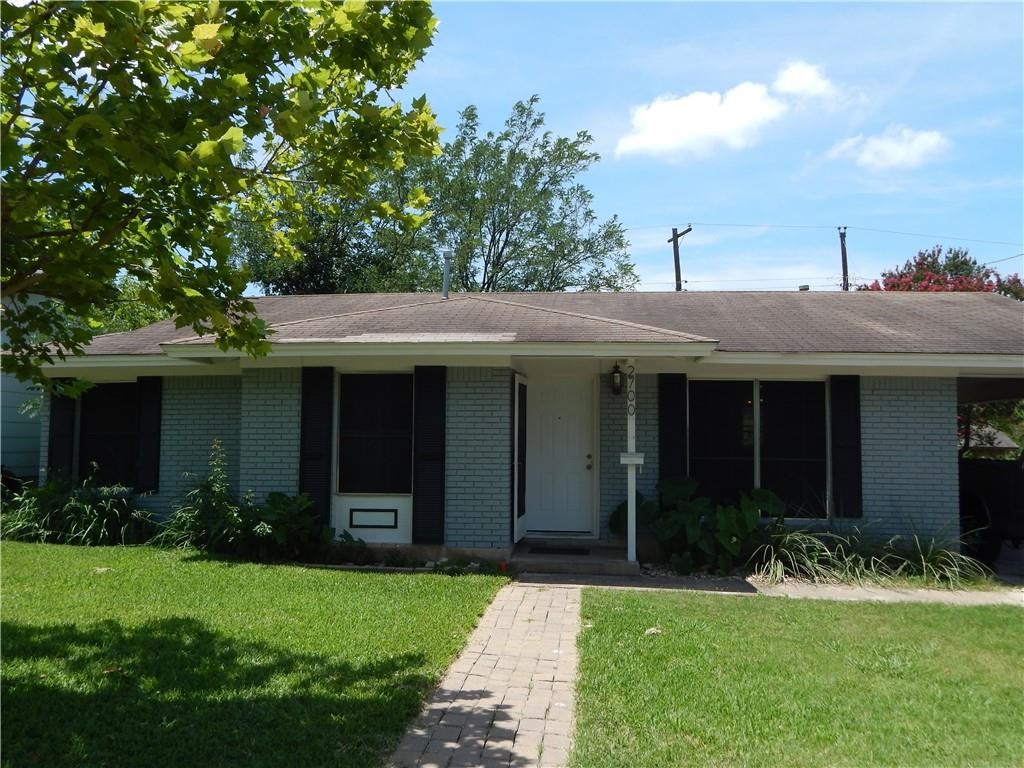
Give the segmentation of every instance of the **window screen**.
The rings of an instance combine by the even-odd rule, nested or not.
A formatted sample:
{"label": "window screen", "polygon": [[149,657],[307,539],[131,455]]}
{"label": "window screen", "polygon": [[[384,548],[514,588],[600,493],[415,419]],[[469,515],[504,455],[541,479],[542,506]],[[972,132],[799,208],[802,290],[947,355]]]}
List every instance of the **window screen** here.
{"label": "window screen", "polygon": [[359,374],[340,376],[339,468],[339,492],[353,494],[362,493],[407,494],[412,492],[413,378],[410,374]]}
{"label": "window screen", "polygon": [[826,517],[826,415],[824,382],[761,382],[760,387],[760,486],[777,494],[787,504],[786,517]]}
{"label": "window screen", "polygon": [[737,501],[741,493],[748,492],[754,485],[754,436],[753,381],[691,381],[689,389],[690,453],[690,476],[699,482],[698,494],[707,496],[717,503],[732,503]]}
{"label": "window screen", "polygon": [[138,393],[136,383],[98,384],[82,394],[80,406],[78,477],[84,479],[91,476],[97,485],[119,485],[135,486],[138,472]]}

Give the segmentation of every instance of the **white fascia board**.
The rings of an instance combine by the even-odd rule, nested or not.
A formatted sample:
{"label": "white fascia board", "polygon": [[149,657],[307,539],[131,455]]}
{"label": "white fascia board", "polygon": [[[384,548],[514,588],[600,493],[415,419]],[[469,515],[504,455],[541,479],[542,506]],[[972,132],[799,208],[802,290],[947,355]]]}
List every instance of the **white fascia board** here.
{"label": "white fascia board", "polygon": [[67,373],[86,368],[143,368],[152,366],[182,368],[197,368],[204,369],[211,365],[213,361],[206,359],[171,358],[164,354],[130,354],[116,355],[112,354],[96,355],[85,354],[80,356],[69,356],[63,360],[57,359],[43,367],[43,374],[49,377],[61,377]]}
{"label": "white fascia board", "polygon": [[[543,343],[517,342],[399,342],[387,343],[365,342],[337,343],[311,342],[278,342],[272,344],[270,358],[287,358],[344,357],[351,356],[370,357],[411,356],[434,357],[499,357],[518,356],[541,357],[675,357],[696,358],[713,352],[716,342],[665,342],[619,343],[588,342],[572,343],[549,342]],[[235,350],[224,352],[209,345],[173,344],[160,345],[168,357],[221,359],[245,357],[245,352]]]}
{"label": "white fascia board", "polygon": [[697,361],[697,365],[750,366],[810,366],[834,369],[942,369],[952,371],[984,371],[1012,376],[1024,376],[1024,358],[1017,355],[993,354],[882,353],[785,353],[763,352],[726,352],[718,351]]}

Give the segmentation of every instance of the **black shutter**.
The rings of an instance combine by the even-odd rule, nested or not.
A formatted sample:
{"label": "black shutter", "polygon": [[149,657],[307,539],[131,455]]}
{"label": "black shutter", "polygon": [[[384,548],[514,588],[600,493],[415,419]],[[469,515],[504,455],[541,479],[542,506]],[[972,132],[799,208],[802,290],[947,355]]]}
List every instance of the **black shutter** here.
{"label": "black shutter", "polygon": [[325,526],[330,524],[332,457],[331,443],[333,428],[334,380],[335,373],[332,367],[303,367],[302,372],[302,393],[301,398],[299,491],[307,495],[312,503],[312,508],[321,518]]}
{"label": "black shutter", "polygon": [[444,544],[445,460],[446,388],[446,368],[442,366],[416,366],[414,381],[413,486],[413,506],[412,539],[414,544]]}
{"label": "black shutter", "polygon": [[47,465],[51,480],[55,475],[67,479],[72,479],[74,458],[74,445],[76,422],[76,398],[52,394],[51,398]]}
{"label": "black shutter", "polygon": [[832,483],[834,507],[833,516],[839,518],[862,518],[862,482],[860,404],[860,376],[831,376],[829,380],[830,394]]}
{"label": "black shutter", "polygon": [[687,376],[683,374],[658,374],[658,478],[659,482],[680,478],[687,476]]}
{"label": "black shutter", "polygon": [[162,399],[162,377],[138,377],[137,382],[138,412],[138,461],[135,488],[136,492],[157,492],[159,485],[161,413]]}

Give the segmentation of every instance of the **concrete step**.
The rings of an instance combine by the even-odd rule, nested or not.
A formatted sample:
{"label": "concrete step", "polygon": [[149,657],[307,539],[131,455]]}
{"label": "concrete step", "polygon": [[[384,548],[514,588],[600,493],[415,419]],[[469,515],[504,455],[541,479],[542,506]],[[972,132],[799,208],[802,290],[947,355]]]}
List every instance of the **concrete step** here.
{"label": "concrete step", "polygon": [[639,563],[627,561],[623,558],[611,558],[588,555],[558,555],[516,554],[511,559],[510,564],[519,572],[566,574],[609,575],[634,575],[640,573]]}

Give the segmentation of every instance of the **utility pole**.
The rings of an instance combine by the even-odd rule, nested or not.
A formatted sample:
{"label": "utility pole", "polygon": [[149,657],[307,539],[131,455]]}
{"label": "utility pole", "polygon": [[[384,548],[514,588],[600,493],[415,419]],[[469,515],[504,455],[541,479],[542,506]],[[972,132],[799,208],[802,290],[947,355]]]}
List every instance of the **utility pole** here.
{"label": "utility pole", "polygon": [[842,291],[849,291],[849,283],[848,266],[846,242],[846,235],[847,227],[837,227],[839,234],[841,249],[842,271]]}
{"label": "utility pole", "polygon": [[678,292],[682,291],[682,285],[679,250],[679,240],[688,233],[692,231],[692,225],[688,225],[684,231],[678,232],[677,228],[672,228],[672,236],[667,242],[672,244],[673,248],[675,272],[675,290]]}

